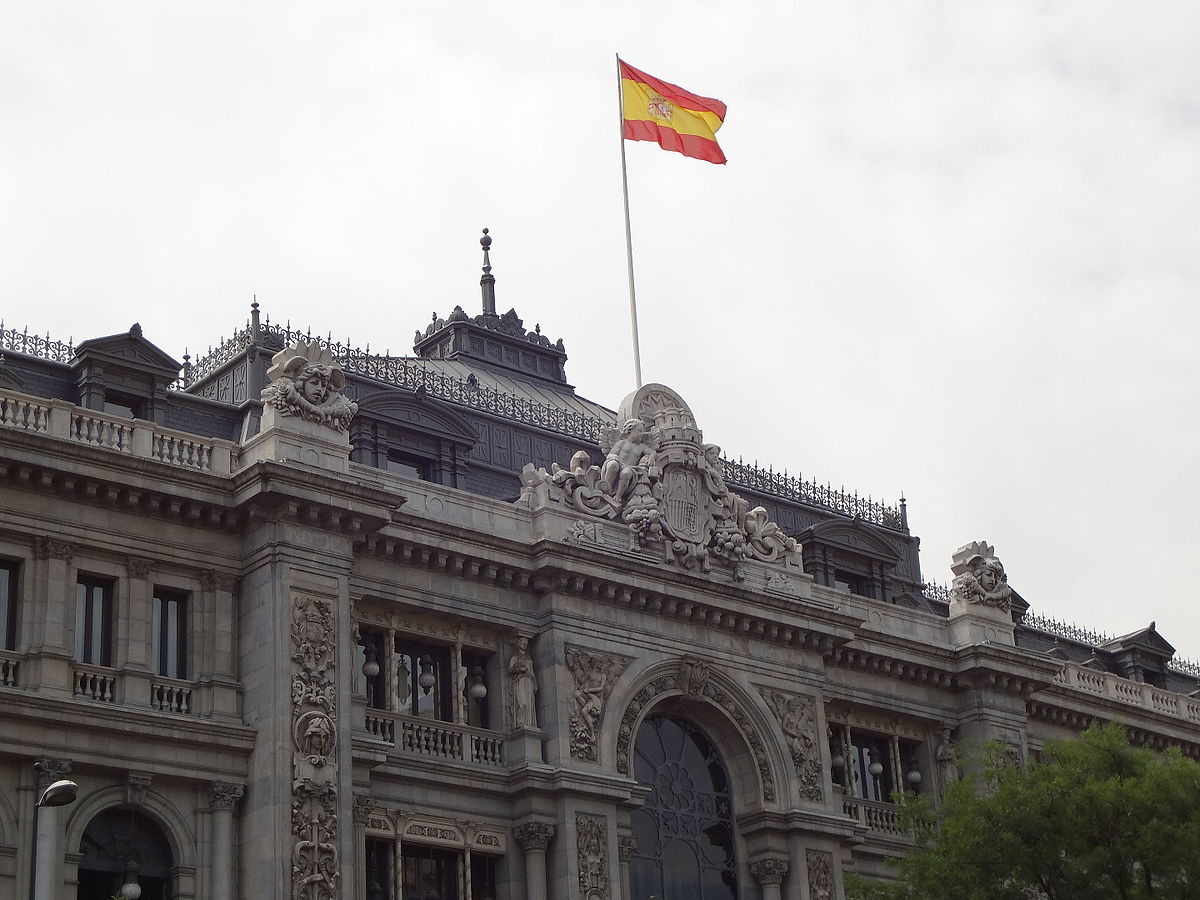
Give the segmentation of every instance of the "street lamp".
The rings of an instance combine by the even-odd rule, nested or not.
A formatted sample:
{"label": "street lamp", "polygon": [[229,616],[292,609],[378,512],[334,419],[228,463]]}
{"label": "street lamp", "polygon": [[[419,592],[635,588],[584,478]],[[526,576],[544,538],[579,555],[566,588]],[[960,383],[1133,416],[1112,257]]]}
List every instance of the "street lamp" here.
{"label": "street lamp", "polygon": [[78,793],[78,785],[73,781],[66,779],[60,779],[47,786],[40,794],[35,802],[33,826],[32,855],[32,864],[30,872],[30,881],[29,896],[30,900],[36,900],[36,884],[38,865],[38,847],[40,811],[42,807],[61,807],[74,802]]}

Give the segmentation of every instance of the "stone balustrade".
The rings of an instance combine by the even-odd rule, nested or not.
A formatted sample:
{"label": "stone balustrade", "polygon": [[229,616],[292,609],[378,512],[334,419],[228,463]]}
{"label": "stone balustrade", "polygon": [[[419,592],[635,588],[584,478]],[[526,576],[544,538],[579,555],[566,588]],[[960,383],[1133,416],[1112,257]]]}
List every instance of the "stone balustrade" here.
{"label": "stone balustrade", "polygon": [[404,752],[422,756],[460,761],[492,766],[502,766],[503,739],[495,733],[482,729],[439,721],[415,718],[373,708],[366,713],[366,728],[369,733]]}
{"label": "stone balustrade", "polygon": [[0,687],[19,687],[19,672],[22,655],[9,651],[0,650]]}
{"label": "stone balustrade", "polygon": [[192,713],[192,685],[188,682],[175,679],[157,678],[151,682],[150,697],[150,704],[152,708],[159,711],[186,714]]}
{"label": "stone balustrade", "polygon": [[865,827],[870,831],[905,840],[911,840],[913,836],[900,826],[900,808],[893,804],[845,796],[843,800],[843,813]]}
{"label": "stone balustrade", "polygon": [[1057,683],[1091,694],[1134,706],[1157,713],[1183,719],[1195,724],[1200,724],[1200,702],[1188,696],[1163,690],[1146,683],[1132,681],[1107,672],[1098,671],[1073,663],[1066,663],[1063,669],[1055,679]]}
{"label": "stone balustrade", "polygon": [[132,456],[153,459],[172,466],[215,475],[230,475],[238,446],[230,441],[214,438],[202,438],[139,419],[130,419],[80,407],[58,400],[49,400],[6,390],[0,392],[0,427],[37,433]]}
{"label": "stone balustrade", "polygon": [[117,683],[118,679],[114,671],[101,667],[76,663],[72,670],[72,692],[74,696],[105,703],[116,703]]}

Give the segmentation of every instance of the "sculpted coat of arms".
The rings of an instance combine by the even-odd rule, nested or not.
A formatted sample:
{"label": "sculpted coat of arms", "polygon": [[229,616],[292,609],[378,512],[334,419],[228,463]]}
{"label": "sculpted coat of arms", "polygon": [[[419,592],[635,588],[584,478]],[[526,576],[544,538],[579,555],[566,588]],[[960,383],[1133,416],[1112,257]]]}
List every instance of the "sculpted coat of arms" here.
{"label": "sculpted coat of arms", "polygon": [[523,498],[546,491],[550,500],[584,515],[624,523],[629,531],[631,551],[662,547],[666,560],[707,572],[714,558],[731,565],[739,581],[744,558],[775,562],[796,556],[798,544],[769,519],[764,508],[756,507],[726,487],[718,445],[705,443],[689,407],[672,389],[653,383],[628,396],[620,406],[619,425],[604,429],[599,442],[605,461],[595,466],[587,451],[577,451],[566,469],[554,463],[549,473],[528,463],[522,473]]}

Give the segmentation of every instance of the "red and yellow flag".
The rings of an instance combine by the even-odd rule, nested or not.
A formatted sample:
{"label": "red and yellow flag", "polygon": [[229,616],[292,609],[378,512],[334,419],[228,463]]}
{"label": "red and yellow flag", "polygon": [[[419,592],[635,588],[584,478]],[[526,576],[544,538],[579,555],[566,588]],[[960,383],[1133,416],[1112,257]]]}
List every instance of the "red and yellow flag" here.
{"label": "red and yellow flag", "polygon": [[727,106],[720,101],[695,95],[675,85],[659,80],[619,60],[621,83],[624,139],[639,141],[655,141],[664,149],[717,164],[724,164],[726,159],[715,138],[715,133],[722,126]]}

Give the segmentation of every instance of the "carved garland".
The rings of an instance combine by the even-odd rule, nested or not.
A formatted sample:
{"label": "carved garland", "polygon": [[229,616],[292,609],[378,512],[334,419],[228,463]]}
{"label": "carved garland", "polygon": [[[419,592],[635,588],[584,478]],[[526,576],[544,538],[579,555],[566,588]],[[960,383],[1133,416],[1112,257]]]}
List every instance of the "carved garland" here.
{"label": "carved garland", "polygon": [[337,848],[336,723],[334,672],[335,665],[334,622],[331,604],[328,600],[299,594],[294,601],[291,627],[293,672],[291,687],[294,748],[291,828],[294,838],[292,854],[292,900],[332,900],[337,894],[340,875]]}
{"label": "carved garland", "polygon": [[[738,726],[751,750],[759,773],[764,801],[773,803],[776,798],[775,782],[769,763],[766,747],[752,721],[731,696],[708,679],[699,694],[719,706]],[[672,673],[662,675],[643,686],[633,697],[626,709],[618,729],[617,748],[617,768],[620,773],[628,775],[630,771],[630,749],[634,733],[634,727],[642,712],[664,694],[677,690],[680,677]]]}
{"label": "carved garland", "polygon": [[578,814],[576,820],[577,845],[580,897],[584,900],[609,900],[608,851],[607,822],[605,816]]}

